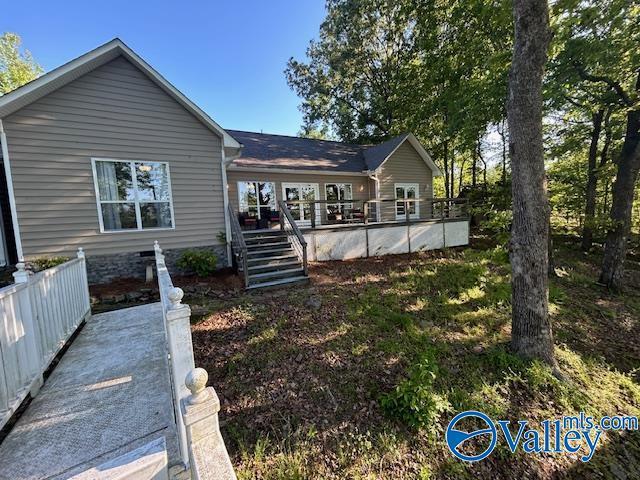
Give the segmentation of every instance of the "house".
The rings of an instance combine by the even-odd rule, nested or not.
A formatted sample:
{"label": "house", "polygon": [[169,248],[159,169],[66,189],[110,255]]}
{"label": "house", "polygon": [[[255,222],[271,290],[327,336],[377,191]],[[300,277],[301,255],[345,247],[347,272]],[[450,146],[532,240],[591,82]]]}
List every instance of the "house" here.
{"label": "house", "polygon": [[361,146],[336,142],[226,130],[195,105],[118,38],[0,98],[0,131],[3,191],[0,197],[1,214],[0,261],[71,255],[79,246],[85,250],[91,284],[122,276],[142,276],[153,259],[153,245],[156,240],[162,245],[167,265],[173,268],[181,253],[191,248],[213,250],[222,265],[235,264],[245,275],[248,286],[286,277],[305,278],[307,260],[349,258],[463,244],[468,242],[468,223],[457,200],[433,200],[433,177],[441,174],[429,155],[413,134],[401,135],[378,145]]}

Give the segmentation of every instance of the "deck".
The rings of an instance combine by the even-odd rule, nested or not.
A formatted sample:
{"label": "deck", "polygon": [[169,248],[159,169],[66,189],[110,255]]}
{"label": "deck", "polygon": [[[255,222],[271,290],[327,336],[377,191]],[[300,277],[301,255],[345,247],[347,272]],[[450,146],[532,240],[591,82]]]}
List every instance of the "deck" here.
{"label": "deck", "polygon": [[169,466],[180,462],[174,416],[165,335],[161,305],[157,303],[96,315],[91,318],[67,351],[42,388],[0,447],[0,480],[66,479],[118,457],[159,438],[165,437]]}

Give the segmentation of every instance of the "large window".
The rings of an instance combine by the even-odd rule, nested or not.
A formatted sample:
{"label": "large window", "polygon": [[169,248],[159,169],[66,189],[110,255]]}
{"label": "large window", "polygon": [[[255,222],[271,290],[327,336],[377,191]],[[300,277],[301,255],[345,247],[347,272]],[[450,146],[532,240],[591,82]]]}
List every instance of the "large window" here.
{"label": "large window", "polygon": [[173,228],[173,212],[168,167],[167,163],[92,159],[101,232]]}
{"label": "large window", "polygon": [[238,182],[239,208],[240,212],[248,213],[250,217],[261,219],[269,219],[272,211],[276,210],[276,205],[275,184],[271,182]]}
{"label": "large window", "polygon": [[[325,184],[325,191],[327,203],[327,213],[329,216],[333,216],[344,213],[345,211],[353,208],[351,203],[345,203],[346,200],[352,200],[352,184],[346,183],[341,183],[337,184]],[[335,202],[337,203],[330,203]]]}

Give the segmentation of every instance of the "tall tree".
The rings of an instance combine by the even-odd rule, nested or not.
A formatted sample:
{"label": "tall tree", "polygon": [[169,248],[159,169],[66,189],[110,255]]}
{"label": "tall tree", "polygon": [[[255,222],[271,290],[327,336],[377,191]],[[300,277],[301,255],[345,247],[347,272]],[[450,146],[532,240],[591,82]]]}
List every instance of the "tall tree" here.
{"label": "tall tree", "polygon": [[36,78],[44,71],[33,59],[29,51],[20,49],[21,41],[20,37],[14,33],[6,32],[0,38],[0,96],[7,93]]}
{"label": "tall tree", "polygon": [[327,16],[320,28],[319,40],[310,43],[305,61],[290,59],[286,71],[288,83],[301,97],[305,125],[328,126],[331,133],[344,140],[354,142],[375,142],[406,131],[412,131],[423,141],[445,173],[446,196],[452,196],[459,190],[462,158],[474,152],[478,135],[485,132],[488,124],[498,122],[503,116],[509,60],[511,29],[509,0],[470,0],[465,2],[438,0],[327,0]]}
{"label": "tall tree", "polygon": [[513,9],[515,36],[509,84],[508,111],[509,144],[512,174],[512,186],[513,220],[510,257],[512,269],[512,345],[515,352],[527,358],[539,359],[555,367],[555,361],[552,328],[548,311],[548,254],[549,208],[546,191],[542,126],[542,111],[543,107],[542,82],[551,36],[547,0],[514,0]]}
{"label": "tall tree", "polygon": [[635,91],[631,94],[625,94],[622,89],[619,94],[625,98],[625,103],[628,107],[625,138],[614,183],[611,216],[612,223],[607,233],[600,282],[615,290],[621,290],[623,283],[624,264],[627,251],[627,243],[631,227],[632,210],[635,193],[635,188],[640,170],[640,64],[639,64],[635,86]]}
{"label": "tall tree", "polygon": [[602,108],[592,114],[592,121],[593,125],[588,156],[588,168],[587,177],[586,196],[585,215],[583,229],[581,246],[583,250],[587,250],[591,249],[593,241],[593,233],[596,205],[597,183],[597,167],[598,145],[605,112]]}
{"label": "tall tree", "polygon": [[[612,118],[619,119],[618,112],[622,111],[626,130],[622,151],[618,159],[610,219],[600,280],[612,289],[619,289],[622,284],[623,270],[627,241],[630,231],[634,191],[640,163],[637,149],[640,124],[639,102],[640,64],[640,5],[634,0],[602,0],[598,1],[560,0],[554,4],[558,44],[557,53],[552,63],[554,72],[562,72],[554,78],[557,89],[566,96],[579,97],[579,108],[584,108],[585,114],[590,116],[602,109],[614,109],[615,113]],[[595,178],[593,149],[589,155],[589,170],[585,214],[585,247],[589,244],[589,224],[592,218],[593,200],[591,196],[597,183]],[[600,133],[600,128],[592,128],[592,147],[595,142],[594,133]]]}

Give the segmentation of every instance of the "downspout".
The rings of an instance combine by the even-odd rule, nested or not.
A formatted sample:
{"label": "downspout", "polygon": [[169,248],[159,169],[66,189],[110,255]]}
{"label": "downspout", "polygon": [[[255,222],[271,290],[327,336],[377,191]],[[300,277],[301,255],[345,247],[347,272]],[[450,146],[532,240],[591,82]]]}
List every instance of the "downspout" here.
{"label": "downspout", "polygon": [[223,191],[224,216],[225,220],[225,231],[227,255],[227,263],[230,268],[232,265],[231,242],[232,237],[230,224],[229,211],[228,182],[227,179],[227,166],[235,160],[239,155],[239,154],[227,159],[225,154],[224,141],[222,147],[221,171]]}
{"label": "downspout", "polygon": [[2,119],[0,119],[0,141],[8,193],[15,241],[18,260],[23,261],[24,259],[19,226],[18,221],[17,210],[12,178],[6,133],[5,132]]}
{"label": "downspout", "polygon": [[[374,181],[374,188],[375,198],[377,201],[380,197],[380,181],[378,177],[378,172],[376,171],[372,172],[368,170],[368,177]],[[382,206],[381,202],[376,202],[376,221],[380,223],[380,213]]]}

